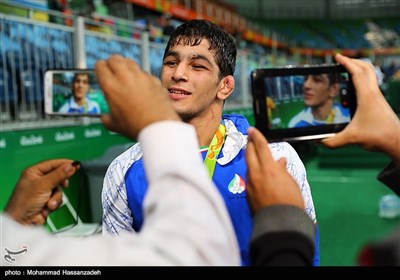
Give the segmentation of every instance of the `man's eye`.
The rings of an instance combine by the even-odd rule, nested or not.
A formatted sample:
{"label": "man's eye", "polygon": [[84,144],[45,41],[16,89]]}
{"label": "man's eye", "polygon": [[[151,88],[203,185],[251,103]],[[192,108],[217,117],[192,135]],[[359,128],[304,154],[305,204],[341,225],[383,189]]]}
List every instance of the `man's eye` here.
{"label": "man's eye", "polygon": [[171,66],[177,64],[175,61],[167,61],[163,63],[165,64],[163,65],[170,65]]}

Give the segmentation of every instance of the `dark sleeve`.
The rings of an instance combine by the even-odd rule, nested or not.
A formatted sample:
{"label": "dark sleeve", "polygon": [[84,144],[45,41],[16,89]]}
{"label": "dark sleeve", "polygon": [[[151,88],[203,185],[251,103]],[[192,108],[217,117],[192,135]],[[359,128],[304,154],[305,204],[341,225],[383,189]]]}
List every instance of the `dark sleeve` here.
{"label": "dark sleeve", "polygon": [[[362,266],[400,266],[400,228],[397,228],[389,235],[384,239],[379,240],[375,242],[370,243],[364,246],[360,253],[358,257],[358,264]],[[400,164],[396,164],[392,162],[382,170],[378,175],[377,179],[387,186],[399,196],[400,196]]]}
{"label": "dark sleeve", "polygon": [[315,226],[313,222],[305,212],[304,210],[294,206],[284,205],[271,206],[266,207],[259,211],[254,218],[254,224],[250,247],[250,256],[251,264],[257,266],[312,266],[315,247]]}
{"label": "dark sleeve", "polygon": [[396,229],[383,239],[373,242],[369,244],[365,245],[359,254],[358,259],[358,264],[362,266],[400,266],[400,228],[396,228]]}
{"label": "dark sleeve", "polygon": [[400,196],[400,164],[397,164],[397,165],[393,162],[392,162],[382,170],[378,175],[377,179],[383,183],[387,186],[399,196]]}

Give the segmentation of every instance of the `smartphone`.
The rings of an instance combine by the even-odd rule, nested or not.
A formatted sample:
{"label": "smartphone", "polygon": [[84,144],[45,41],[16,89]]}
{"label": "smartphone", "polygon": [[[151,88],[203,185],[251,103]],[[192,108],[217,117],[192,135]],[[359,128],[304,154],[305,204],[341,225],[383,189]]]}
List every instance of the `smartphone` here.
{"label": "smartphone", "polygon": [[93,69],[74,69],[62,70],[52,69],[46,71],[44,77],[45,99],[45,113],[49,115],[74,116],[80,116],[99,117],[103,114],[107,114],[109,110],[105,97],[98,83]]}
{"label": "smartphone", "polygon": [[320,139],[331,136],[345,128],[351,120],[356,110],[356,98],[354,86],[350,75],[343,66],[337,64],[328,65],[289,66],[276,68],[256,69],[251,72],[251,81],[255,127],[259,129],[270,142],[283,141],[291,142],[296,141]]}

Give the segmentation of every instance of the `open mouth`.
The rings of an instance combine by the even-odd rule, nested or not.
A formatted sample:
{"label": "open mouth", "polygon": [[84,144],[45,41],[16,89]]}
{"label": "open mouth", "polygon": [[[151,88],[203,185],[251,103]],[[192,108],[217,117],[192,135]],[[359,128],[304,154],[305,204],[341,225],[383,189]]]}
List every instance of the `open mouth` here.
{"label": "open mouth", "polygon": [[186,91],[182,90],[173,89],[169,89],[169,93],[171,94],[182,95],[190,95],[190,93]]}

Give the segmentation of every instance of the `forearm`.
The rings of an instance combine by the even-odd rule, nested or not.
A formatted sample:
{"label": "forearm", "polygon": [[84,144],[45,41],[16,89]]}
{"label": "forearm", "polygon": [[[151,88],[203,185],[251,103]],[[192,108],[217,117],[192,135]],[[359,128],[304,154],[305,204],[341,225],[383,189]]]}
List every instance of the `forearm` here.
{"label": "forearm", "polygon": [[313,222],[302,209],[293,206],[281,205],[277,205],[264,208],[255,215],[254,222],[254,229],[251,240],[250,251],[250,257],[253,265],[262,266],[279,266],[277,265],[289,266],[306,265],[311,266],[313,262],[315,235],[315,227]]}

